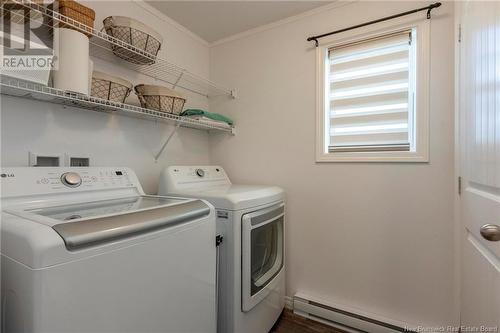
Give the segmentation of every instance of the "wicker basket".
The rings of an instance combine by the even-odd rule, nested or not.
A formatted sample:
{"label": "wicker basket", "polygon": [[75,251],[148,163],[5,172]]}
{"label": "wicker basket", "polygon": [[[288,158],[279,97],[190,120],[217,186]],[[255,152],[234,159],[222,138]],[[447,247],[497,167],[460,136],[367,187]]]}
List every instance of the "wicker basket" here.
{"label": "wicker basket", "polygon": [[88,28],[77,29],[67,24],[61,23],[59,25],[60,28],[67,28],[76,30],[82,32],[88,36],[92,36],[92,30],[94,26],[95,15],[95,11],[90,8],[83,5],[73,0],[59,0],[57,3],[59,13],[80,23],[88,27]]}
{"label": "wicker basket", "polygon": [[116,77],[97,71],[93,71],[92,80],[91,92],[91,96],[116,102],[124,103],[126,99],[129,95],[133,87],[131,83],[123,79]]}
{"label": "wicker basket", "polygon": [[112,49],[115,55],[123,59],[136,64],[151,64],[155,63],[157,55],[163,42],[161,35],[137,20],[131,18],[119,16],[110,16],[103,20],[105,30],[107,34],[115,38],[133,46],[142,52],[134,52],[120,46],[112,45]]}
{"label": "wicker basket", "polygon": [[186,99],[181,95],[175,91],[162,86],[148,85],[142,84],[135,86],[135,91],[140,101],[142,107],[159,111],[161,112],[179,114],[182,112]]}

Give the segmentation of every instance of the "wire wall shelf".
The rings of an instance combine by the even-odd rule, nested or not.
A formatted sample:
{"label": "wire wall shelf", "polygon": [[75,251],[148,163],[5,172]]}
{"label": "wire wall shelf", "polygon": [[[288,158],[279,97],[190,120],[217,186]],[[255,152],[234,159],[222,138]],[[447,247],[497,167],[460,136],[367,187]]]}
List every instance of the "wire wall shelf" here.
{"label": "wire wall shelf", "polygon": [[[207,97],[224,96],[235,98],[236,94],[234,90],[219,85],[155,55],[149,53],[123,41],[113,37],[102,31],[96,30],[47,7],[28,0],[9,0],[2,2],[2,11],[6,12],[4,5],[8,3],[24,10],[13,10],[8,12],[12,20],[19,22],[34,20],[39,25],[44,25],[50,33],[54,31],[53,27],[62,26],[72,28],[82,32],[89,36],[90,46],[90,56],[111,62],[168,84],[174,89],[179,88]],[[149,59],[152,64],[148,65],[137,64],[137,59],[145,60]],[[119,52],[119,57],[114,54],[113,49],[115,53]]]}
{"label": "wire wall shelf", "polygon": [[167,122],[178,126],[204,130],[211,130],[229,133],[234,133],[234,128],[230,127],[220,126],[199,120],[183,117],[173,114],[161,112],[132,105],[120,103],[102,99],[80,94],[71,93],[36,83],[22,80],[4,75],[0,75],[0,91],[2,94],[68,106],[80,108],[89,110],[121,115],[157,121]]}

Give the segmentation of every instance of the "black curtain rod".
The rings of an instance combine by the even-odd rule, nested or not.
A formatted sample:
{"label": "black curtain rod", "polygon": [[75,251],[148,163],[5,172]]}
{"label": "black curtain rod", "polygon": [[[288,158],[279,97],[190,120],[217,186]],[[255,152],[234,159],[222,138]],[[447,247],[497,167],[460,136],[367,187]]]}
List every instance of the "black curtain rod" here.
{"label": "black curtain rod", "polygon": [[409,11],[382,18],[346,28],[323,34],[309,37],[308,36],[307,41],[314,41],[317,48],[319,45],[318,39],[335,34],[351,30],[362,27],[381,22],[408,15],[418,12],[422,11],[427,10],[427,19],[431,19],[431,10],[441,6],[440,2],[435,3],[428,6]]}

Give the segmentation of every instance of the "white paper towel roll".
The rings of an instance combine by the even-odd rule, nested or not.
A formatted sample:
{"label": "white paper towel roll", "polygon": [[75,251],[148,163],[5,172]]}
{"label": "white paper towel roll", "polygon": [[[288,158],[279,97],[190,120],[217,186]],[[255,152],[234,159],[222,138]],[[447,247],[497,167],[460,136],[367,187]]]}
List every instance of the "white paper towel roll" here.
{"label": "white paper towel roll", "polygon": [[57,60],[56,63],[57,68],[54,72],[54,88],[89,95],[89,40],[87,36],[75,30],[63,28],[55,29],[55,36],[54,40]]}

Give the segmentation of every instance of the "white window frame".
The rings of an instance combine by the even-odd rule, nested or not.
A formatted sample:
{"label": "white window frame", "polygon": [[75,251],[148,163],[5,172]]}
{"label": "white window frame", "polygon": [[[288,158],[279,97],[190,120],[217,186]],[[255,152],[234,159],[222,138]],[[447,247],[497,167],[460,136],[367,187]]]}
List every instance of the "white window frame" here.
{"label": "white window frame", "polygon": [[[373,25],[320,39],[320,45],[316,48],[317,58],[317,89],[316,112],[316,162],[429,162],[429,114],[430,60],[430,20],[419,18],[417,22],[414,18],[403,18]],[[336,45],[362,40],[407,29],[415,29],[417,46],[416,53],[416,89],[414,119],[415,124],[408,129],[410,135],[414,135],[414,143],[409,151],[384,151],[334,152],[328,152],[329,139],[326,135],[330,130],[327,90],[327,76],[328,50]]]}

